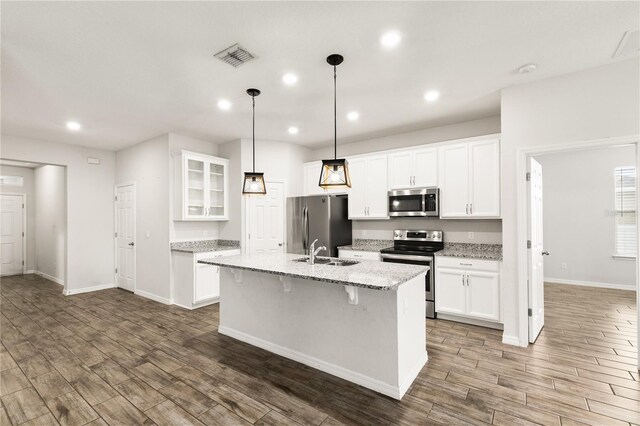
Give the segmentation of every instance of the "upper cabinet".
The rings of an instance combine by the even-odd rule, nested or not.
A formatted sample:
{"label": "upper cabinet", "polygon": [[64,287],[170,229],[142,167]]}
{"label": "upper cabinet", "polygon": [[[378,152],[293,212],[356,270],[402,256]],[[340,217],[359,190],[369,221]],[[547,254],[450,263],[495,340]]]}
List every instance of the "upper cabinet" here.
{"label": "upper cabinet", "polygon": [[320,195],[328,193],[346,193],[346,189],[342,188],[325,190],[319,186],[320,175],[322,167],[322,161],[316,161],[304,164],[303,177],[303,187],[305,196],[312,195]]}
{"label": "upper cabinet", "polygon": [[396,189],[420,187],[434,187],[438,186],[438,152],[437,148],[422,148],[424,149],[411,150],[391,153],[388,157],[388,165],[389,169],[388,178],[388,189]]}
{"label": "upper cabinet", "polygon": [[373,155],[375,156],[360,157],[348,160],[352,187],[348,192],[349,199],[348,206],[349,219],[388,219],[387,174],[387,155]]}
{"label": "upper cabinet", "polygon": [[438,153],[439,163],[440,210],[440,218],[500,218],[500,143],[498,139],[490,139],[458,144],[441,146]]}
{"label": "upper cabinet", "polygon": [[175,213],[174,220],[191,221],[209,221],[228,220],[228,160],[222,158],[186,151],[181,151],[174,157],[175,165],[174,169],[175,175]]}

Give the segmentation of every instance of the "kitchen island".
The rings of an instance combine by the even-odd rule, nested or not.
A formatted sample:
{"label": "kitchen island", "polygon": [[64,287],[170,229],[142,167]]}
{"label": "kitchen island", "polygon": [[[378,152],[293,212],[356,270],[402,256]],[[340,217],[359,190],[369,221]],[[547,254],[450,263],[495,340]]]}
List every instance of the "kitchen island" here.
{"label": "kitchen island", "polygon": [[425,329],[425,274],[429,268],[422,266],[365,261],[347,265],[310,264],[298,261],[305,256],[293,254],[253,254],[199,260],[198,262],[220,266],[220,333],[323,371],[400,400],[427,361]]}

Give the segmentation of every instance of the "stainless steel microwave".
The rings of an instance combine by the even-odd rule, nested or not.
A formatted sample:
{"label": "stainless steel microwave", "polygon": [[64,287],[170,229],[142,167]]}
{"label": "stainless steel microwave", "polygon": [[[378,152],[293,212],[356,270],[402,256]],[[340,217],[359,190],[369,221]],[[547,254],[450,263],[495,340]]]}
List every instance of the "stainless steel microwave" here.
{"label": "stainless steel microwave", "polygon": [[389,216],[396,217],[439,217],[439,189],[434,187],[422,188],[388,191],[388,201]]}

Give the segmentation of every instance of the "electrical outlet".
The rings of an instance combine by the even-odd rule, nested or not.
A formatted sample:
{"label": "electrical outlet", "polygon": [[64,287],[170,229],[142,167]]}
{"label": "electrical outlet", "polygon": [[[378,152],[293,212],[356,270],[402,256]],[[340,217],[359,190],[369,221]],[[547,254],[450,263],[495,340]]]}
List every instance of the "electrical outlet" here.
{"label": "electrical outlet", "polygon": [[475,237],[474,232],[468,232],[468,239],[470,240],[474,240]]}
{"label": "electrical outlet", "polygon": [[561,268],[563,269],[567,269],[567,263],[561,263]]}

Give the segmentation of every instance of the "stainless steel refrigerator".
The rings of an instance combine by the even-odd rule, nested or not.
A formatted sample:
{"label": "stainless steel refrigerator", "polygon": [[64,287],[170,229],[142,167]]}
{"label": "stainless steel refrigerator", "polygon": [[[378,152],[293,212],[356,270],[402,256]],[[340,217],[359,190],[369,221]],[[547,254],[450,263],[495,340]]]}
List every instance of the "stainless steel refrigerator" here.
{"label": "stainless steel refrigerator", "polygon": [[318,196],[294,197],[287,198],[287,252],[297,254],[308,254],[309,246],[315,239],[319,239],[314,247],[326,246],[327,251],[318,253],[322,256],[338,257],[338,246],[348,245],[352,244],[352,225],[348,217],[348,199],[346,195],[316,195]]}

